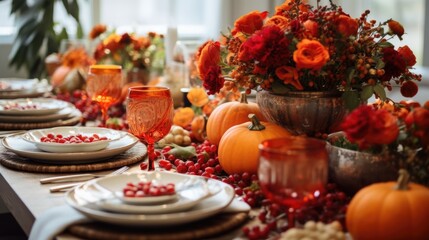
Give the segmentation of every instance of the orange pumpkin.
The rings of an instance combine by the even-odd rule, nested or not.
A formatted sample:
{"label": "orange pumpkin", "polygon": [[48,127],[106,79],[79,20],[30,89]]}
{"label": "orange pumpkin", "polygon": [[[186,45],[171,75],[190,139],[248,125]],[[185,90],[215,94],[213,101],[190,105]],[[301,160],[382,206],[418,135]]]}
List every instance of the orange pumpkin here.
{"label": "orange pumpkin", "polygon": [[401,169],[399,178],[397,183],[393,182],[377,183],[366,187],[357,192],[350,202],[346,215],[346,224],[349,232],[354,240],[377,239],[428,239],[429,233],[428,223],[429,221],[429,188],[418,184],[408,183],[409,179],[409,175],[405,170]]}
{"label": "orange pumpkin", "polygon": [[192,108],[188,107],[181,107],[177,109],[176,110],[173,119],[173,124],[176,125],[180,126],[184,128],[188,126],[192,121],[195,115],[195,114]]}
{"label": "orange pumpkin", "polygon": [[234,126],[227,130],[222,137],[219,145],[218,154],[219,162],[225,172],[231,174],[247,172],[252,174],[257,172],[259,160],[259,152],[258,145],[265,139],[285,137],[291,135],[287,130],[280,126],[269,122],[259,122],[259,121],[255,114],[248,114],[252,122],[248,122]]}
{"label": "orange pumpkin", "polygon": [[198,141],[201,142],[205,140],[205,135],[206,119],[203,115],[199,115],[194,118],[191,123],[191,133],[193,138]]}
{"label": "orange pumpkin", "polygon": [[204,88],[200,87],[194,87],[190,89],[187,95],[187,98],[191,104],[197,107],[201,107],[208,103],[209,101],[208,95],[207,94]]}
{"label": "orange pumpkin", "polygon": [[224,103],[216,107],[210,115],[208,119],[206,131],[208,140],[213,144],[218,145],[223,134],[231,127],[248,121],[248,114],[256,114],[257,118],[264,122],[265,118],[260,111],[259,107],[255,102],[248,103],[247,98],[245,93],[241,93],[241,102],[230,102]]}

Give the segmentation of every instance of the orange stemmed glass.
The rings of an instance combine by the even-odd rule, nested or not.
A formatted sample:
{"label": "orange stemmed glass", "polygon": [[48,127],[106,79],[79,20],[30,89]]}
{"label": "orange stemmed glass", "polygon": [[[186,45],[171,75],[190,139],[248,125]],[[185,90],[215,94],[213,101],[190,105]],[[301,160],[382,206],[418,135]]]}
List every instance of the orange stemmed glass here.
{"label": "orange stemmed glass", "polygon": [[288,208],[288,228],[295,226],[295,217],[294,210],[303,206],[306,202],[318,197],[321,193],[325,191],[328,175],[328,154],[326,148],[325,141],[313,138],[297,136],[289,136],[291,137],[264,140],[259,146],[259,150],[260,154],[259,159],[258,176],[261,188],[265,196],[272,201]]}
{"label": "orange stemmed glass", "polygon": [[151,171],[155,169],[154,163],[156,156],[154,149],[154,144],[165,136],[169,132],[172,125],[174,111],[173,102],[169,88],[153,86],[144,86],[140,87],[133,87],[129,88],[126,103],[127,120],[129,127],[129,131],[138,138],[142,142],[147,145],[148,151],[148,157],[149,161],[148,166],[148,170]]}
{"label": "orange stemmed glass", "polygon": [[99,104],[101,108],[102,116],[102,126],[106,126],[106,122],[108,117],[108,108],[115,103],[119,101],[122,91],[122,67],[118,65],[91,65],[89,69],[86,85],[86,89],[88,94],[91,99]]}

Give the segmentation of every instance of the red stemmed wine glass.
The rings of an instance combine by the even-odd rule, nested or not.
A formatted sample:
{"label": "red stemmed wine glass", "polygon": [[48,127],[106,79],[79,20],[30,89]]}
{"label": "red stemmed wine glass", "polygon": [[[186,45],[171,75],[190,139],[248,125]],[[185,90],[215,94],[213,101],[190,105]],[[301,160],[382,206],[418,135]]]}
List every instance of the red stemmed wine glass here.
{"label": "red stemmed wine glass", "polygon": [[154,148],[154,144],[165,136],[171,129],[174,111],[173,102],[170,91],[167,87],[147,86],[143,86],[141,87],[133,87],[129,88],[126,103],[126,111],[130,134],[131,133],[141,140],[140,141],[147,145],[148,151],[148,157],[149,161],[148,166],[148,170],[151,171],[155,169],[154,162],[156,160],[156,156]]}
{"label": "red stemmed wine glass", "polygon": [[289,137],[264,140],[259,146],[260,155],[259,159],[258,176],[261,188],[265,196],[272,201],[288,208],[288,228],[294,227],[295,223],[295,217],[294,210],[303,206],[306,202],[311,200],[318,196],[325,191],[328,175],[328,155],[325,141],[313,138],[297,136],[291,136]]}

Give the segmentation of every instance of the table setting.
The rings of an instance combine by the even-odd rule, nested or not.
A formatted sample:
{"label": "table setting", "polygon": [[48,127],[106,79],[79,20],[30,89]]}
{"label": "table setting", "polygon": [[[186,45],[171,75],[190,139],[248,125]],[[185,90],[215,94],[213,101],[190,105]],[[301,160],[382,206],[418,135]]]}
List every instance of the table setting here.
{"label": "table setting", "polygon": [[[85,239],[268,239],[278,240],[303,239],[424,239],[429,233],[423,224],[429,222],[429,102],[393,101],[385,92],[397,87],[404,97],[411,98],[417,93],[422,76],[414,73],[415,55],[408,46],[395,47],[390,39],[403,37],[404,29],[400,23],[392,19],[379,23],[369,19],[369,11],[354,19],[332,2],[326,6],[313,6],[303,1],[284,1],[270,17],[267,12],[253,11],[238,18],[221,40],[208,40],[199,47],[192,61],[196,68],[192,76],[192,84],[183,95],[188,105],[178,105],[171,87],[149,81],[129,83],[125,78],[130,68],[114,54],[125,53],[132,55],[144,41],[132,34],[125,33],[98,43],[94,60],[84,51],[76,55],[67,53],[61,64],[76,63],[81,73],[78,85],[68,88],[66,80],[55,76],[55,95],[23,95],[31,89],[19,79],[0,80],[0,122],[1,136],[0,169],[7,178],[0,181],[7,194],[16,198],[28,217],[19,219],[28,224],[25,229],[30,239],[50,239],[70,236]],[[22,183],[30,184],[38,203],[32,203],[24,187],[14,183],[16,175]],[[91,39],[104,36],[106,26],[96,25],[91,33]],[[151,63],[142,60],[140,54],[134,63],[148,70]],[[37,79],[25,80],[33,88],[41,84]],[[55,202],[51,208],[45,199]]]}

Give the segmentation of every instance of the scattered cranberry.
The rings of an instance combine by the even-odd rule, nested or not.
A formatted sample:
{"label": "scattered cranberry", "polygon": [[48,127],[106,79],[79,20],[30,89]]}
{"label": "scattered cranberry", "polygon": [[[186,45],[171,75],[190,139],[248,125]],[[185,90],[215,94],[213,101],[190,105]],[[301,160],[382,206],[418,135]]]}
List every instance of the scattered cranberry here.
{"label": "scattered cranberry", "polygon": [[123,193],[125,197],[142,197],[159,196],[172,195],[176,193],[175,188],[175,184],[173,183],[163,184],[159,184],[155,185],[150,182],[138,182],[137,184],[131,183],[127,183],[127,184],[123,189]]}

